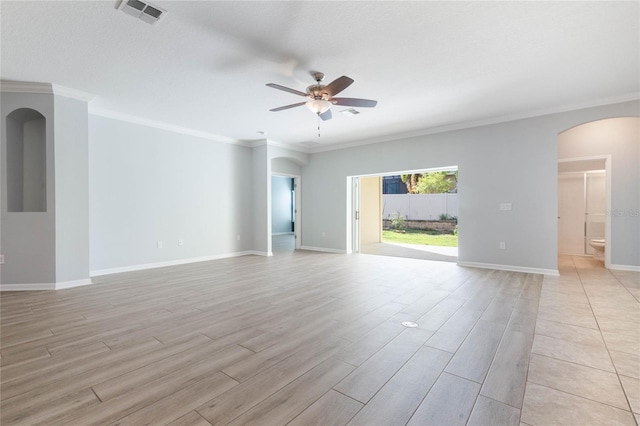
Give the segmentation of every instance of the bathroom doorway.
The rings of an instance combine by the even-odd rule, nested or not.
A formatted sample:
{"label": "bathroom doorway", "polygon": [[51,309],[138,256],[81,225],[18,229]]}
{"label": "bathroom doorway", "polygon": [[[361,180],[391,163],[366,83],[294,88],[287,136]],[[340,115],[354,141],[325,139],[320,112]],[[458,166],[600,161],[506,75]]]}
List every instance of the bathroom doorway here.
{"label": "bathroom doorway", "polygon": [[607,158],[587,158],[583,159],[561,160],[558,165],[558,254],[590,256],[602,261],[606,265],[607,252],[608,220],[607,212],[609,203],[607,170],[608,166]]}

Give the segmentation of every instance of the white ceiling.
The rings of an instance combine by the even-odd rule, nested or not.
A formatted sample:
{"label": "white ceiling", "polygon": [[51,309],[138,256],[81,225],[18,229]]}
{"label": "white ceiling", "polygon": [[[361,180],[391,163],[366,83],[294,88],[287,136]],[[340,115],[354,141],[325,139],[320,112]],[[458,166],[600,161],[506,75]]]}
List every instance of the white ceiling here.
{"label": "white ceiling", "polygon": [[[53,83],[96,95],[90,108],[121,113],[243,141],[265,138],[257,131],[264,131],[270,140],[302,146],[301,142],[314,141],[324,148],[331,144],[358,143],[401,133],[413,133],[441,127],[543,113],[574,106],[584,106],[636,98],[640,90],[640,2],[526,2],[312,1],[151,1],[169,12],[155,27],[116,10],[118,1],[1,1],[1,75],[2,79]],[[344,107],[332,106],[334,119],[321,123],[321,138],[317,136],[317,117],[304,107],[273,113],[268,109],[305,100],[295,95],[264,86],[270,82],[304,91],[313,81],[308,72],[316,69],[326,74],[325,84],[344,74],[356,81],[338,96],[378,99],[377,108],[360,108],[360,115],[350,117],[339,113]]]}

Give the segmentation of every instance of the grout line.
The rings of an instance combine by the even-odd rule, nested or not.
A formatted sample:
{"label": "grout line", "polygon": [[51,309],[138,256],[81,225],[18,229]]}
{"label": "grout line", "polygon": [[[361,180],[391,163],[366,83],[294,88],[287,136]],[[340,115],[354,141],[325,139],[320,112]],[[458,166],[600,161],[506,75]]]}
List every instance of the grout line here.
{"label": "grout line", "polygon": [[544,384],[537,383],[532,381],[533,382],[528,382],[538,386],[554,390],[558,392],[573,396],[577,398],[583,399],[589,401],[595,402],[595,403],[616,409],[622,411],[630,413],[633,415],[633,411],[624,409],[610,404],[580,395],[575,394],[564,390],[555,388],[555,387]]}
{"label": "grout line", "polygon": [[[606,351],[609,357],[611,363],[615,371],[621,389],[630,412],[632,412],[631,403],[630,402],[624,387],[620,378],[620,374],[618,373],[618,369],[611,355],[610,350],[603,335],[596,315],[591,304],[591,300],[590,300],[585,288],[580,271],[575,264],[573,257],[572,256],[572,261],[577,274],[584,292],[587,298],[588,303],[598,327],[598,331],[603,342]],[[609,275],[614,275],[606,269],[605,269]],[[632,413],[635,422],[635,416],[634,417]]]}

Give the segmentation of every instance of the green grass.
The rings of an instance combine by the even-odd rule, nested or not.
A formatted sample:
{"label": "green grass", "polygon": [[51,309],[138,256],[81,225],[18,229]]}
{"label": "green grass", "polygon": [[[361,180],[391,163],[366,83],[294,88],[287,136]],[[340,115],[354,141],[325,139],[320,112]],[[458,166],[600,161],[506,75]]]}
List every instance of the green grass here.
{"label": "green grass", "polygon": [[411,244],[422,245],[443,246],[454,247],[458,247],[458,237],[451,234],[434,234],[433,232],[420,230],[407,230],[403,233],[387,230],[383,230],[382,240],[385,242]]}

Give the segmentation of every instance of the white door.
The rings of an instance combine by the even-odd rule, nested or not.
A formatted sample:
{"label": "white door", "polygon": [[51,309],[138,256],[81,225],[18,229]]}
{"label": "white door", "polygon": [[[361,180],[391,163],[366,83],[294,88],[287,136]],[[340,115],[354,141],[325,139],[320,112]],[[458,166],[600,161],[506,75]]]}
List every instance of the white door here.
{"label": "white door", "polygon": [[583,173],[559,174],[558,189],[558,252],[561,254],[585,254],[585,182]]}

